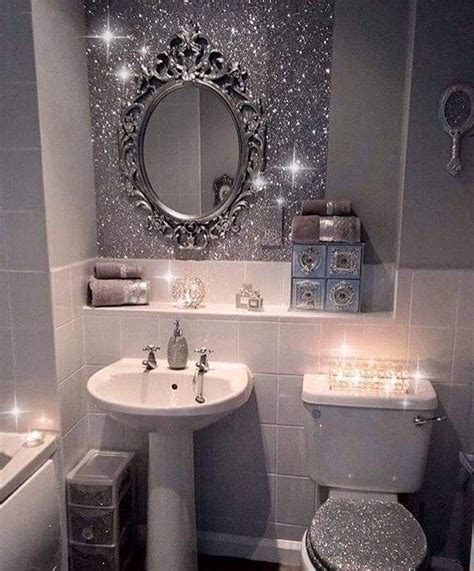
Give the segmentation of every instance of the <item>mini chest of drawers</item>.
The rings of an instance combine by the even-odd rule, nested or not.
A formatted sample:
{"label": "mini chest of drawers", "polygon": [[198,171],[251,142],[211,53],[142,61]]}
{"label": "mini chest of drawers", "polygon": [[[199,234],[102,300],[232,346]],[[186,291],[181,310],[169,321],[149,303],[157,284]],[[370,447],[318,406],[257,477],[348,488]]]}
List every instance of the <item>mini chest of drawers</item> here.
{"label": "mini chest of drawers", "polygon": [[130,453],[91,450],[67,477],[68,527],[70,566],[71,571],[89,571],[96,569],[111,571],[121,571],[129,568],[133,552],[133,545],[135,534],[135,482],[133,466],[134,455]]}
{"label": "mini chest of drawers", "polygon": [[361,277],[363,257],[363,244],[333,243],[323,243],[319,242],[314,244],[293,244],[292,263],[291,309],[305,311],[360,312],[361,282]]}

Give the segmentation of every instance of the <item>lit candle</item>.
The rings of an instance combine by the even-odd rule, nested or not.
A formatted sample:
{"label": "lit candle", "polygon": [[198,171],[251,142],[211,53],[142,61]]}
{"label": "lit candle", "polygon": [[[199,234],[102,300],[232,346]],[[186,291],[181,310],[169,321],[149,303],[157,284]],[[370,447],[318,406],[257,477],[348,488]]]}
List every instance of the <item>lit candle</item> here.
{"label": "lit candle", "polygon": [[24,445],[27,447],[34,447],[39,445],[43,443],[44,439],[43,433],[41,431],[37,430],[32,430],[25,435],[24,441]]}

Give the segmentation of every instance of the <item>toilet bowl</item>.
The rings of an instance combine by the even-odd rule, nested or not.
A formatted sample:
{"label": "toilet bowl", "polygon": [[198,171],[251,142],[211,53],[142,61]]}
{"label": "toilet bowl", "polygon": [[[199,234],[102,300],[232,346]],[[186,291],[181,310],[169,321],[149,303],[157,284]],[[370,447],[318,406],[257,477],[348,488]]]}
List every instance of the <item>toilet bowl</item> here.
{"label": "toilet bowl", "polygon": [[387,390],[380,393],[353,390],[332,390],[329,378],[325,375],[305,375],[302,396],[305,408],[304,422],[307,463],[311,479],[319,486],[328,491],[328,499],[318,508],[302,542],[301,562],[303,571],[343,570],[358,571],[396,571],[423,570],[426,565],[428,546],[422,527],[410,512],[398,502],[398,493],[411,494],[421,488],[431,434],[431,422],[420,423],[420,419],[431,419],[437,406],[436,394],[431,384],[426,380],[411,382],[407,392],[392,394]]}

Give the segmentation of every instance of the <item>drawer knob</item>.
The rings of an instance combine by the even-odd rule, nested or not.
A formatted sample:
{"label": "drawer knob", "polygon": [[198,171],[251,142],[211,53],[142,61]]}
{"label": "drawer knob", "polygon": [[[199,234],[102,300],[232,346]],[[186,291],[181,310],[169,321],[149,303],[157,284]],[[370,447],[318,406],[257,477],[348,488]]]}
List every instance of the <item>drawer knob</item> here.
{"label": "drawer knob", "polygon": [[94,537],[93,529],[91,527],[87,527],[82,530],[82,535],[83,539],[87,541],[91,541]]}

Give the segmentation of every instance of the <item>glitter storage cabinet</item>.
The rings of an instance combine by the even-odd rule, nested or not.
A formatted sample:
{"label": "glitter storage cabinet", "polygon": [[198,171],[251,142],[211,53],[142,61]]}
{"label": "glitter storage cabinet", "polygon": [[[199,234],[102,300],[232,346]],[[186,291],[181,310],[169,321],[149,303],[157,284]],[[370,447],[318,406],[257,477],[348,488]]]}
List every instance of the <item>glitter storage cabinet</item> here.
{"label": "glitter storage cabinet", "polygon": [[294,244],[292,256],[292,272],[291,309],[305,311],[360,312],[361,277],[363,254],[363,244],[333,243],[325,243],[319,242],[314,244]]}
{"label": "glitter storage cabinet", "polygon": [[120,571],[129,569],[133,553],[133,543],[135,535],[135,482],[133,466],[134,454],[128,453],[90,450],[84,458],[70,473],[67,478],[69,557],[71,571],[89,571],[94,568],[108,571]]}

